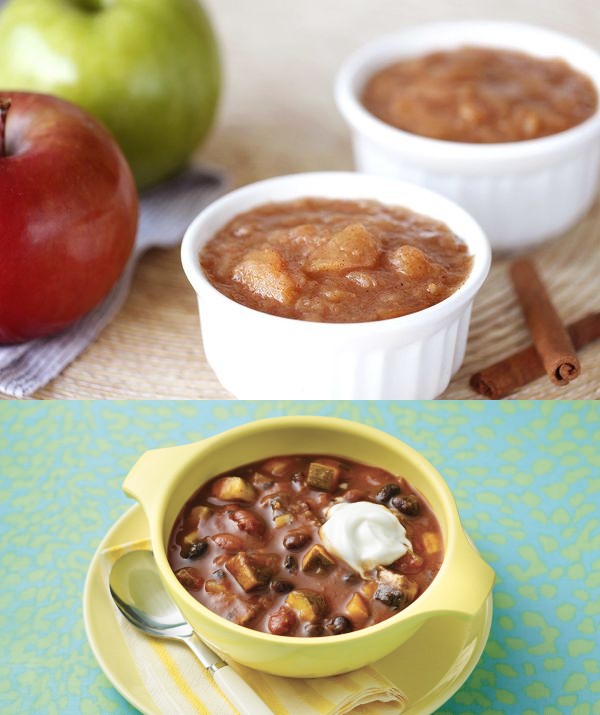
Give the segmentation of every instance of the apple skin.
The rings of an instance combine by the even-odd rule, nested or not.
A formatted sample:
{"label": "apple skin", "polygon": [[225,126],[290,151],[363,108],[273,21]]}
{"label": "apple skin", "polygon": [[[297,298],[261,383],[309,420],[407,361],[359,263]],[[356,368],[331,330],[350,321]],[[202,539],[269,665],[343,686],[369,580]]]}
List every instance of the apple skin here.
{"label": "apple skin", "polygon": [[125,154],[140,188],[149,186],[173,174],[186,163],[193,151],[206,135],[212,123],[219,95],[220,71],[217,46],[209,20],[196,0],[11,0],[0,13],[0,88],[37,91],[62,97],[84,108],[103,122],[113,133]]}
{"label": "apple skin", "polygon": [[0,99],[11,99],[12,105],[7,116],[5,137],[6,155],[0,157],[0,344],[16,343],[59,332],[95,307],[108,293],[121,274],[131,252],[137,228],[138,204],[136,187],[126,160],[110,133],[96,120],[79,108],[55,97],[0,90]]}

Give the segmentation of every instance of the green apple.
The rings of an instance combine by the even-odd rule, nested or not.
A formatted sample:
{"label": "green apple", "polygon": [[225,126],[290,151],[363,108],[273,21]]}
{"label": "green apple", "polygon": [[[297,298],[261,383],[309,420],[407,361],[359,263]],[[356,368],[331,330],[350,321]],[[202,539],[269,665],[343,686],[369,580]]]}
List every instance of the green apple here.
{"label": "green apple", "polygon": [[79,105],[103,121],[112,132],[126,155],[139,187],[146,187],[172,174],[183,165],[206,134],[214,116],[219,92],[220,72],[217,46],[210,23],[197,0],[11,0],[0,12],[0,86],[5,90],[30,90],[57,95]]}

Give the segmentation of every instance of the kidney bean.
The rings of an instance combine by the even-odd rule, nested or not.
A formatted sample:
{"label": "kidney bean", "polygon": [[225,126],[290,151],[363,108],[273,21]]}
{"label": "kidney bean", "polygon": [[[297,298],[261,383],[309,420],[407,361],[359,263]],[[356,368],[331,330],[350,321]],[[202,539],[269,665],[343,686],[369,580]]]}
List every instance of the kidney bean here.
{"label": "kidney bean", "polygon": [[297,616],[292,610],[285,606],[281,606],[281,608],[270,616],[268,620],[268,627],[270,632],[276,635],[287,635],[294,629],[297,623]]}
{"label": "kidney bean", "polygon": [[368,499],[365,493],[359,490],[355,489],[350,489],[343,494],[342,498],[346,501],[352,503],[360,501],[367,501]]}
{"label": "kidney bean", "polygon": [[395,561],[391,566],[394,570],[404,574],[412,574],[420,572],[422,570],[424,562],[423,558],[419,555],[415,554],[411,552],[407,552],[405,555]]}
{"label": "kidney bean", "polygon": [[237,552],[243,548],[243,542],[241,538],[235,535],[227,533],[221,533],[213,536],[212,537],[213,542],[220,548],[226,551]]}
{"label": "kidney bean", "polygon": [[230,514],[230,517],[237,525],[240,530],[247,533],[251,536],[261,536],[264,534],[266,527],[264,520],[256,514],[247,510],[239,509]]}
{"label": "kidney bean", "polygon": [[216,566],[222,566],[231,558],[231,554],[227,553],[223,553],[213,559],[213,564]]}
{"label": "kidney bean", "polygon": [[286,549],[291,551],[300,549],[312,540],[311,535],[306,532],[296,531],[290,531],[283,537],[283,544]]}

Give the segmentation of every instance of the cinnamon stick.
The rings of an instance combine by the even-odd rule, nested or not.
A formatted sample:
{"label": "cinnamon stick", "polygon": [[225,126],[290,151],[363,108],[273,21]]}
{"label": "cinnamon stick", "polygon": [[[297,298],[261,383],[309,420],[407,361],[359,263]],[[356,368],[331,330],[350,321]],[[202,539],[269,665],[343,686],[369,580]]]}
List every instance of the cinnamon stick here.
{"label": "cinnamon stick", "polygon": [[510,265],[510,274],[528,325],[534,345],[538,352],[545,370],[553,383],[557,385],[566,385],[580,374],[580,365],[572,339],[560,318],[533,263],[527,259],[519,259]]}
{"label": "cinnamon stick", "polygon": [[[505,358],[473,375],[470,380],[470,385],[479,393],[491,399],[500,399],[521,387],[544,375],[545,370],[541,359],[535,347],[532,345]],[[567,330],[575,349],[579,350],[588,344],[600,338],[600,312],[589,314],[569,325]]]}

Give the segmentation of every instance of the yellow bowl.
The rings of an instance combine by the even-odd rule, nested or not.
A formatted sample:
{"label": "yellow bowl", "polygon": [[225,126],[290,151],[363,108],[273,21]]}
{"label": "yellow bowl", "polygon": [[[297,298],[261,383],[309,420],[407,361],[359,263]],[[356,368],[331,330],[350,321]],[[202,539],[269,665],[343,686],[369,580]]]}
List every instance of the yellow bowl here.
{"label": "yellow bowl", "polygon": [[[458,618],[473,618],[482,607],[493,585],[494,573],[470,543],[462,528],[455,502],[447,485],[433,466],[414,449],[386,433],[355,422],[325,417],[280,417],[249,423],[194,444],[146,452],[134,466],[123,484],[124,493],[140,502],[148,519],[153,550],[163,584],[190,624],[205,641],[240,663],[273,674],[292,677],[323,677],[350,671],[376,661],[399,647],[427,620],[438,615],[452,613]],[[379,467],[406,478],[428,501],[440,522],[445,544],[445,556],[441,569],[429,588],[414,603],[398,614],[376,625],[344,635],[313,638],[278,636],[255,631],[232,623],[200,604],[180,584],[171,569],[166,555],[171,529],[184,503],[204,483],[216,475],[240,465],[272,456],[302,453],[332,454]]]}

